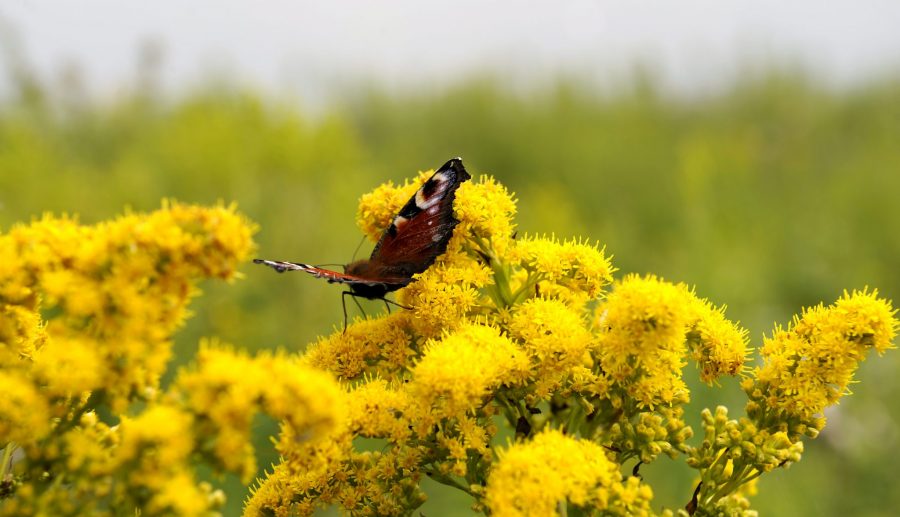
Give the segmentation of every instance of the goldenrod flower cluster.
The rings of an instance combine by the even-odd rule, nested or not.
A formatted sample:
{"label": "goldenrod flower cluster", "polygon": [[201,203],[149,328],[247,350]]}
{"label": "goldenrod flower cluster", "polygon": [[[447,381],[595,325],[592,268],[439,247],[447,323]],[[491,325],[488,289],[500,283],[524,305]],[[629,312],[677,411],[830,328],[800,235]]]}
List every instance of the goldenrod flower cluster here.
{"label": "goldenrod flower cluster", "polygon": [[856,291],[845,294],[829,308],[821,305],[806,310],[787,330],[778,327],[772,337],[766,339],[760,351],[764,364],[754,370],[754,379],[745,381],[745,388],[753,401],[759,404],[761,411],[769,411],[780,417],[784,416],[805,419],[821,414],[825,407],[835,404],[847,392],[855,370],[871,349],[882,355],[891,346],[897,331],[897,322],[892,308],[889,303],[877,297],[877,292]]}
{"label": "goldenrod flower cluster", "polygon": [[485,494],[487,505],[495,510],[492,514],[500,517],[526,515],[555,515],[561,501],[569,501],[573,507],[586,513],[590,512],[611,515],[650,515],[651,490],[636,477],[623,478],[618,465],[607,458],[602,447],[590,441],[572,438],[557,430],[548,430],[538,434],[528,441],[514,444],[500,454],[500,461],[490,474]]}
{"label": "goldenrod flower cluster", "polygon": [[263,412],[283,421],[283,429],[301,443],[330,434],[344,418],[344,393],[330,376],[279,353],[253,358],[220,345],[203,345],[194,366],[182,370],[171,387],[162,391],[159,380],[171,355],[171,334],[184,323],[189,301],[199,293],[196,284],[202,278],[234,279],[237,266],[246,261],[253,248],[253,226],[231,207],[202,207],[166,202],[160,210],[147,214],[130,214],[93,226],[80,225],[75,219],[46,216],[32,224],[16,226],[0,237],[0,366],[0,515],[146,514],[151,515],[210,515],[224,502],[224,495],[196,478],[198,458],[219,472],[234,472],[249,481],[256,470],[248,428],[255,414]]}
{"label": "goldenrod flower cluster", "polygon": [[[193,364],[180,370],[168,387],[159,384],[170,356],[171,334],[182,325],[199,278],[231,279],[252,250],[252,226],[231,207],[205,208],[171,203],[150,214],[130,214],[93,227],[50,216],[0,235],[0,442],[0,515],[138,513],[150,515],[212,515],[225,495],[197,479],[197,464],[249,480],[257,469],[250,435],[254,416],[264,412],[282,423],[274,443],[281,458],[251,490],[245,515],[307,515],[330,505],[354,515],[409,515],[427,500],[421,481],[427,478],[468,494],[474,511],[498,515],[755,515],[749,504],[758,476],[801,460],[804,438],[815,438],[825,425],[823,410],[846,394],[858,365],[872,348],[879,354],[892,347],[898,324],[893,307],[873,291],[845,293],[834,305],[813,307],[763,342],[760,366],[748,368],[747,332],[689,287],[652,276],[625,275],[617,280],[603,248],[583,240],[515,234],[515,199],[494,179],[486,177],[460,185],[453,208],[459,223],[444,255],[396,296],[409,310],[354,321],[346,330],[321,338],[299,356],[278,352],[253,357],[210,339],[202,344]],[[697,440],[684,415],[691,394],[683,370],[692,361],[702,382],[713,385],[724,376],[739,376],[748,400],[745,415],[730,419],[727,407],[703,410]],[[683,459],[701,479],[680,510],[659,508],[641,474],[662,455]],[[375,241],[430,173],[399,186],[385,184],[361,199],[358,215],[361,230]]]}
{"label": "goldenrod flower cluster", "polygon": [[[788,331],[779,331],[763,348],[764,365],[749,375],[747,332],[689,287],[652,276],[627,275],[614,282],[614,269],[602,248],[579,239],[516,235],[514,198],[491,177],[461,185],[453,209],[460,222],[444,255],[396,296],[412,310],[359,320],[312,345],[300,359],[303,364],[328,370],[345,382],[349,403],[340,431],[316,443],[296,443],[283,434],[277,445],[283,459],[258,485],[246,506],[246,514],[306,515],[330,505],[358,515],[408,514],[427,498],[419,483],[426,477],[464,492],[472,498],[473,509],[499,515],[547,515],[567,512],[604,515],[652,515],[652,490],[637,473],[662,455],[684,459],[702,475],[694,497],[686,493],[684,514],[753,515],[748,498],[759,474],[799,460],[803,448],[797,433],[813,437],[817,419],[790,427],[790,415],[818,413],[844,391],[857,362],[867,348],[883,351],[893,338],[896,321],[891,307],[872,293],[849,294],[832,309],[811,309]],[[692,446],[693,429],[685,423],[684,411],[691,394],[682,372],[689,361],[695,363],[702,382],[715,385],[722,376],[742,376],[751,398],[747,417],[729,421],[725,408],[703,412],[702,446]],[[376,241],[409,196],[431,175],[429,171],[400,186],[386,184],[361,198],[358,219],[363,232]]]}

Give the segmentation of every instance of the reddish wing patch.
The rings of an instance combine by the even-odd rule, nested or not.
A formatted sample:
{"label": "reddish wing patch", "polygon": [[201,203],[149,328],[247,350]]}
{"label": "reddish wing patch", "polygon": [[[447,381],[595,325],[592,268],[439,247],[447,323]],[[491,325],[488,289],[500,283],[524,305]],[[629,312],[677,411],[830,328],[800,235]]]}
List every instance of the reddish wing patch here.
{"label": "reddish wing patch", "polygon": [[303,271],[312,275],[318,278],[324,278],[330,283],[358,284],[372,287],[396,283],[402,283],[401,287],[409,283],[408,279],[397,278],[385,279],[369,279],[354,275],[334,271],[306,264],[258,259],[254,259],[253,263],[266,265],[271,267],[280,273],[287,271]]}
{"label": "reddish wing patch", "polygon": [[413,275],[424,271],[445,251],[454,229],[460,222],[453,217],[453,203],[458,186],[471,177],[464,168],[461,159],[455,158],[450,160],[434,173],[400,210],[377,244],[369,260],[363,260],[345,266],[345,274],[300,263],[255,259],[254,263],[267,265],[279,272],[292,271],[303,271],[319,278],[324,278],[330,283],[343,283],[349,286],[353,294],[372,299],[384,298],[385,294],[408,285],[412,280]]}

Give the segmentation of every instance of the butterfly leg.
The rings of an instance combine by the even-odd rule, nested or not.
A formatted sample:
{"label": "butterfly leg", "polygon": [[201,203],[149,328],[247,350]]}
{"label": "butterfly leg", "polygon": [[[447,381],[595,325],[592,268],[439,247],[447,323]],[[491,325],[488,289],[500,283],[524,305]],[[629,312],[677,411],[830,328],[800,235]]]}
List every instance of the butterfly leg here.
{"label": "butterfly leg", "polygon": [[358,296],[351,293],[351,295],[361,314],[365,317],[367,317],[367,315],[365,311],[361,305],[358,301]]}
{"label": "butterfly leg", "polygon": [[386,305],[389,304],[394,305],[403,309],[410,310],[414,309],[411,307],[399,304],[391,300],[385,299],[387,298],[382,298]]}
{"label": "butterfly leg", "polygon": [[363,308],[357,299],[358,295],[350,291],[344,291],[342,294],[342,304],[344,319],[344,333],[346,333],[348,318],[347,320],[346,301],[346,296],[351,296],[351,297],[364,317],[368,317],[367,316]]}
{"label": "butterfly leg", "polygon": [[385,303],[386,309],[389,315],[391,312],[390,305],[389,305],[387,300],[383,298],[382,297],[382,301]]}
{"label": "butterfly leg", "polygon": [[347,322],[346,299],[346,295],[353,294],[348,291],[344,291],[342,294],[342,298],[343,320],[343,332],[345,335],[347,328]]}

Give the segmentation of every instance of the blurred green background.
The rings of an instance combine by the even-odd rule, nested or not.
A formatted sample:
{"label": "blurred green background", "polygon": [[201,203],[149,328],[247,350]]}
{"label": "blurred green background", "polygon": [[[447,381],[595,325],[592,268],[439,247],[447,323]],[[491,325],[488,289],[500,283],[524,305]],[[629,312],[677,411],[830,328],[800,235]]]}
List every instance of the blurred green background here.
{"label": "blurred green background", "polygon": [[[78,214],[85,224],[114,217],[125,209],[153,210],[163,197],[199,203],[233,202],[259,225],[259,256],[316,263],[348,262],[361,237],[354,224],[357,197],[387,180],[399,181],[461,155],[471,172],[493,174],[519,196],[519,232],[593,238],[606,245],[621,273],[653,273],[697,286],[698,294],[728,307],[728,316],[745,324],[756,347],[775,322],[785,323],[804,306],[835,300],[845,288],[877,287],[887,298],[900,298],[900,81],[885,79],[839,91],[822,89],[804,75],[776,70],[752,75],[713,97],[675,100],[657,91],[653,74],[640,73],[615,89],[600,90],[589,81],[569,78],[527,93],[509,91],[500,77],[476,76],[440,93],[385,93],[369,85],[350,92],[343,101],[308,114],[300,104],[213,82],[173,98],[157,94],[151,81],[101,102],[79,92],[77,84],[43,85],[22,70],[10,70],[10,91],[0,106],[0,230],[47,212]],[[892,515],[900,505],[896,464],[900,457],[899,353],[863,365],[853,396],[829,413],[829,425],[797,466],[764,477],[754,504],[764,515]],[[190,361],[200,337],[212,335],[252,350],[280,346],[297,351],[342,323],[339,288],[299,275],[281,275],[247,264],[244,279],[230,285],[207,283],[187,327],[176,336],[178,365]],[[692,473],[666,460],[641,469],[657,491],[657,506],[681,507],[691,498]],[[739,416],[743,402],[732,381],[719,390],[695,386],[692,421],[696,425],[698,408],[725,403]],[[423,509],[425,515],[469,515],[466,499],[428,484],[432,499]],[[264,435],[273,431],[272,423],[260,423],[258,444],[263,466],[275,459]],[[245,493],[233,479],[225,479],[232,515],[238,512]],[[456,514],[444,505],[459,502]]]}

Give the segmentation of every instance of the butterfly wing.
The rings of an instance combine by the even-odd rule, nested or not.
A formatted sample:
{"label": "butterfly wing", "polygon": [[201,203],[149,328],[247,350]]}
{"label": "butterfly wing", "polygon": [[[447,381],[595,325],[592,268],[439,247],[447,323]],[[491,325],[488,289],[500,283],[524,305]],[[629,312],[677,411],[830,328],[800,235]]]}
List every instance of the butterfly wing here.
{"label": "butterfly wing", "polygon": [[[336,283],[347,284],[355,295],[371,299],[381,299],[388,293],[406,286],[413,280],[407,276],[386,276],[375,278],[371,278],[366,275],[364,261],[357,263],[364,267],[357,269],[364,273],[360,275],[338,272],[306,264],[262,259],[254,259],[253,263],[266,265],[281,273],[288,271],[302,271],[312,275],[317,278],[323,278],[329,283]],[[355,265],[351,264],[348,268]]]}
{"label": "butterfly wing", "polygon": [[458,157],[450,160],[434,173],[401,209],[377,244],[369,260],[371,269],[378,272],[378,276],[410,277],[427,269],[439,255],[445,252],[454,229],[460,222],[453,217],[453,204],[456,192],[461,183],[471,178]]}
{"label": "butterfly wing", "polygon": [[460,222],[453,217],[453,203],[456,191],[461,183],[471,178],[458,157],[450,160],[431,176],[398,213],[377,244],[369,260],[361,260],[346,266],[346,274],[301,263],[256,259],[254,263],[266,265],[281,273],[287,271],[302,271],[332,283],[347,284],[356,295],[372,299],[383,298],[386,293],[396,290],[409,284],[413,275],[424,271],[445,251],[454,229]]}
{"label": "butterfly wing", "polygon": [[254,259],[253,263],[266,265],[281,273],[288,271],[303,271],[316,277],[325,279],[330,283],[340,283],[354,285],[373,287],[392,285],[396,283],[402,283],[401,287],[409,283],[410,279],[396,278],[390,278],[372,279],[334,271],[306,264],[262,259]]}

